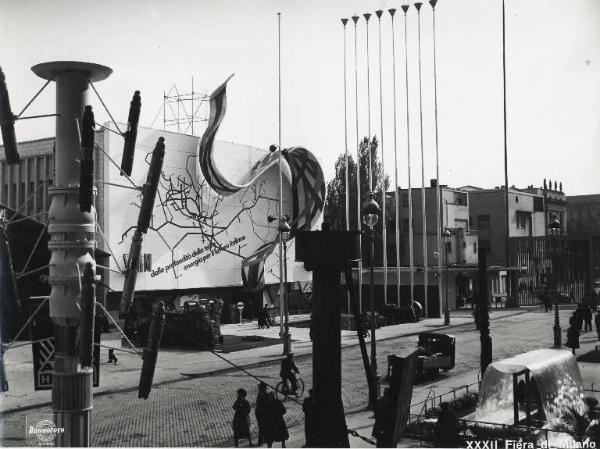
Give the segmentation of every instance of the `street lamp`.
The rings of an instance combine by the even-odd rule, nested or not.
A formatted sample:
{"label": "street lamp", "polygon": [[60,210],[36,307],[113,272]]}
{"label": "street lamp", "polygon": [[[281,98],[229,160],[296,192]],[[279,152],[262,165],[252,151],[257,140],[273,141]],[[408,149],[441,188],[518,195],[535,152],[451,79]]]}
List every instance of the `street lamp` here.
{"label": "street lamp", "polygon": [[371,353],[372,387],[369,393],[369,409],[374,410],[379,393],[380,385],[377,365],[376,342],[376,328],[375,309],[374,286],[374,251],[375,247],[374,240],[375,235],[374,228],[379,220],[379,214],[381,210],[377,202],[375,201],[373,192],[368,192],[368,199],[361,205],[362,219],[363,223],[370,228],[370,302],[371,324]]}
{"label": "street lamp", "polygon": [[450,325],[450,314],[448,298],[448,250],[451,243],[452,234],[447,227],[442,234],[444,240],[445,246],[445,300],[444,321],[444,325]]}
{"label": "street lamp", "polygon": [[[280,335],[283,341],[283,354],[286,355],[291,352],[291,336],[289,333],[289,314],[288,305],[285,299],[285,292],[287,289],[287,243],[291,234],[291,228],[288,223],[290,217],[286,215],[282,215],[279,219],[278,231],[283,250],[283,255],[280,254]],[[278,216],[269,215],[267,219],[270,224],[278,219]],[[272,152],[277,149],[273,144],[270,149]]]}
{"label": "street lamp", "polygon": [[280,295],[284,305],[284,315],[283,350],[284,354],[291,354],[291,336],[289,332],[289,296],[287,293],[288,286],[287,271],[287,241],[289,240],[291,233],[291,228],[288,222],[288,217],[285,215],[281,217],[278,230],[282,241],[284,253],[283,263],[284,269],[284,288]]}
{"label": "street lamp", "polygon": [[[554,332],[554,347],[559,348],[561,347],[562,339],[559,317],[559,310],[558,306],[559,296],[555,291],[554,278],[554,274],[555,268],[553,263],[552,269],[551,267],[550,282],[551,290],[555,296],[555,313],[553,330]],[[555,240],[556,236],[560,234],[561,226],[560,221],[554,216],[548,226],[548,229],[550,237],[550,254],[551,258],[553,254]]]}

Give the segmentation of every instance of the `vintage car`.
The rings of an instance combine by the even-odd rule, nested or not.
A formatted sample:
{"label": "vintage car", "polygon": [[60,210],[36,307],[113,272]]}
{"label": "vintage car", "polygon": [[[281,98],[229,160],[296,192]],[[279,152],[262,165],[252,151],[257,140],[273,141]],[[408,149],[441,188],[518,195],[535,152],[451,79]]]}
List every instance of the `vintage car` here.
{"label": "vintage car", "polygon": [[451,335],[436,333],[431,333],[428,332],[419,334],[418,345],[419,361],[417,369],[417,375],[427,374],[425,373],[436,374],[441,370],[447,371],[451,369],[455,366],[455,337]]}

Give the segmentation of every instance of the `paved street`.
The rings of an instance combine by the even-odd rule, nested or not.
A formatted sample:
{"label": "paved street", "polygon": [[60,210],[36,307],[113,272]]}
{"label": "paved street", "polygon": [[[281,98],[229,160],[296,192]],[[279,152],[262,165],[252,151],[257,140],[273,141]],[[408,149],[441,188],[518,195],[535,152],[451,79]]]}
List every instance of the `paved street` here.
{"label": "paved street", "polygon": [[[258,381],[237,369],[224,373],[164,384],[154,388],[148,400],[137,399],[137,391],[123,392],[96,396],[94,400],[92,446],[232,446],[230,425],[236,389],[243,387],[249,391],[249,399],[253,405]],[[533,308],[527,313],[508,316],[491,321],[495,360],[533,349],[551,347],[553,315]],[[413,395],[413,403],[424,399],[430,388],[438,394],[459,386],[476,382],[479,369],[479,335],[472,324],[455,327],[450,332],[457,337],[457,365],[451,372],[441,374],[437,379],[418,384]],[[347,413],[365,408],[367,400],[366,383],[359,349],[356,345],[343,348],[343,400]],[[24,434],[26,414],[51,413],[49,406],[5,414],[3,418],[3,446],[25,446]],[[415,348],[416,336],[383,340],[378,346],[380,373],[385,373],[387,354],[403,354]],[[286,420],[291,432],[290,446],[303,445],[303,418],[300,405],[287,400]],[[279,365],[271,363],[247,369],[251,374],[274,386],[278,380]],[[309,389],[311,382],[311,358],[306,355],[298,358],[297,363]],[[597,344],[596,333],[582,333],[582,346],[591,349]],[[584,383],[590,384],[598,373],[583,368]],[[349,416],[350,426],[364,427],[364,419],[358,421]],[[567,323],[571,310],[560,313],[562,322]],[[370,427],[360,429],[361,435],[370,436]],[[171,370],[181,371],[179,366],[172,365]],[[255,422],[252,414],[253,427]]]}

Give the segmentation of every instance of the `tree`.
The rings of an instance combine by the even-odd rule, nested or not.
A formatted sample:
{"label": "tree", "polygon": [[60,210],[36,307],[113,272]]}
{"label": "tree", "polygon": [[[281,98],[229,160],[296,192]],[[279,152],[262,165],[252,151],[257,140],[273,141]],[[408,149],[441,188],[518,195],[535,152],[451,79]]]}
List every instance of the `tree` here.
{"label": "tree", "polygon": [[[385,192],[389,187],[389,176],[384,177],[377,151],[378,141],[375,136],[369,143],[368,137],[364,137],[360,144],[360,177],[361,199],[357,203],[357,181],[356,164],[352,156],[348,156],[349,203],[350,230],[357,230],[357,210],[367,198],[369,191],[369,153],[371,156],[373,190],[377,203],[381,206],[382,179],[383,179]],[[324,220],[330,224],[332,229],[346,230],[346,182],[345,178],[346,162],[346,155],[341,153],[335,164],[335,176],[328,184],[324,215]],[[381,234],[382,224],[382,219],[375,228],[377,234]],[[391,218],[387,213],[386,222]]]}

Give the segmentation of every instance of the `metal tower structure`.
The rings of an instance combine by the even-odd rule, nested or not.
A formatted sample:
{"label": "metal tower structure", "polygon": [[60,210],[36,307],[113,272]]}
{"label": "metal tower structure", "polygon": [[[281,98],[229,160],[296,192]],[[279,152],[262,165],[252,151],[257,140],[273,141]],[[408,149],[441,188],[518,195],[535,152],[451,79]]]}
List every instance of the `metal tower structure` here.
{"label": "metal tower structure", "polygon": [[[204,131],[205,125],[208,121],[209,107],[209,95],[194,91],[194,81],[192,77],[191,92],[182,94],[174,83],[168,91],[163,93],[163,129],[176,132],[182,134],[186,134],[194,136]],[[197,124],[203,124],[200,126],[194,126]]]}

